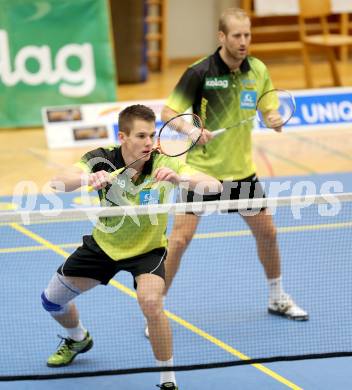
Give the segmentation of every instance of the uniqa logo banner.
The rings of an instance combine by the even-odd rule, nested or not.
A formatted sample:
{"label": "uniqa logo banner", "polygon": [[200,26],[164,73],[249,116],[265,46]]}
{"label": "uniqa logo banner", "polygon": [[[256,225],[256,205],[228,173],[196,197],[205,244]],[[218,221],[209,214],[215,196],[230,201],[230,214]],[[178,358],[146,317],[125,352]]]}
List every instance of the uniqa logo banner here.
{"label": "uniqa logo banner", "polygon": [[14,127],[35,126],[41,124],[41,110],[42,106],[113,101],[116,99],[116,80],[112,49],[109,34],[108,4],[106,0],[40,0],[36,1],[18,0],[0,0],[0,81],[0,127]]}

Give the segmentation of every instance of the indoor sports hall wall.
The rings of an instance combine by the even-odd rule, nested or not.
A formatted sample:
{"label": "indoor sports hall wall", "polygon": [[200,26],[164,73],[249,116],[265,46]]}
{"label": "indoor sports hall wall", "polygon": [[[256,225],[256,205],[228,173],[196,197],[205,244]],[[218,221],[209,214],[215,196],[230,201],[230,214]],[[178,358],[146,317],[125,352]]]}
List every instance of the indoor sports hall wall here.
{"label": "indoor sports hall wall", "polygon": [[217,44],[216,34],[218,18],[224,8],[242,5],[240,0],[168,0],[168,40],[167,44],[168,50],[168,56],[171,61],[176,60],[193,58],[205,55],[213,51]]}

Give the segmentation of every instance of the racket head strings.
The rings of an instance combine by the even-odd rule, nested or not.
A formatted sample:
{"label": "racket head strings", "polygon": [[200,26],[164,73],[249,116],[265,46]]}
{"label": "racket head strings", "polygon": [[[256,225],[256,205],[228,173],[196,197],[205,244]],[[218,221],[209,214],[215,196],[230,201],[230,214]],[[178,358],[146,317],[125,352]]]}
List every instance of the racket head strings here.
{"label": "racket head strings", "polygon": [[176,116],[165,122],[159,132],[157,140],[156,148],[161,153],[170,157],[177,157],[186,153],[196,145],[201,137],[203,132],[203,123],[198,115],[191,113],[184,113]]}
{"label": "racket head strings", "polygon": [[[273,89],[265,93],[258,99],[256,109],[257,119],[260,124],[265,127],[270,128],[276,128],[271,124],[273,123],[277,124],[279,121],[280,126],[284,126],[292,117],[295,113],[296,107],[295,99],[291,93],[285,90],[279,89]],[[274,121],[270,121],[271,118],[274,118]]]}

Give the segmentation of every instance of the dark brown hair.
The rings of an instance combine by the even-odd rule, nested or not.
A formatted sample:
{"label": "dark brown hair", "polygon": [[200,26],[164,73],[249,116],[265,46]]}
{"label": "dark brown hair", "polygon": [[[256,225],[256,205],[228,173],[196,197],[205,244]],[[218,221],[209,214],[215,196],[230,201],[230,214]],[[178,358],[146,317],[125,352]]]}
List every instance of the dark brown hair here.
{"label": "dark brown hair", "polygon": [[139,104],[135,104],[137,105],[132,105],[127,107],[120,112],[118,120],[119,131],[126,133],[128,135],[133,127],[134,123],[134,120],[143,120],[147,122],[155,122],[156,118],[155,114],[152,109],[146,106]]}

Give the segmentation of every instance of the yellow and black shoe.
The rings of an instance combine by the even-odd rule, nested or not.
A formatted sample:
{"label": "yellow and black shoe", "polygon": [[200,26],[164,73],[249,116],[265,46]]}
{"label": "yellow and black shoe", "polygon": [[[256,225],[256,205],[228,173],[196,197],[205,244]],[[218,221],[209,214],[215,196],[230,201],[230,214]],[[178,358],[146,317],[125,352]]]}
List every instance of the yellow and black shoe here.
{"label": "yellow and black shoe", "polygon": [[85,338],[81,341],[76,341],[69,338],[64,338],[60,336],[61,340],[57,351],[48,358],[47,362],[47,366],[52,367],[59,367],[66,366],[72,363],[72,362],[77,355],[81,353],[84,353],[91,349],[93,345],[93,341],[91,337],[87,331]]}

